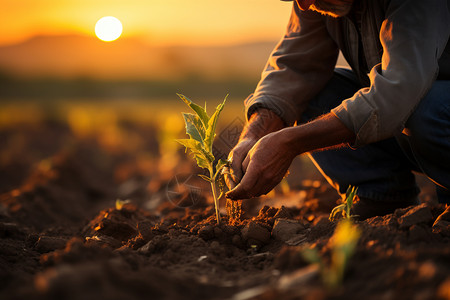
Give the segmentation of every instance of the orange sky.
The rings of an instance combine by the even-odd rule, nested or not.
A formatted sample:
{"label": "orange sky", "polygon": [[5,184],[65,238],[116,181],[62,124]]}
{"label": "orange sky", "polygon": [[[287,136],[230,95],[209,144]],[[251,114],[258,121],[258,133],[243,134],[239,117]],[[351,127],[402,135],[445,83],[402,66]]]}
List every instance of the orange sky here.
{"label": "orange sky", "polygon": [[77,33],[93,35],[95,22],[103,16],[111,15],[116,17],[122,21],[124,28],[123,37],[141,36],[149,43],[156,45],[178,44],[191,45],[216,45],[238,43],[247,41],[270,40],[276,40],[283,34],[290,12],[292,3],[275,0],[169,0],[75,0],[2,0],[0,14],[0,45],[11,44],[22,41],[32,36],[36,35]]}

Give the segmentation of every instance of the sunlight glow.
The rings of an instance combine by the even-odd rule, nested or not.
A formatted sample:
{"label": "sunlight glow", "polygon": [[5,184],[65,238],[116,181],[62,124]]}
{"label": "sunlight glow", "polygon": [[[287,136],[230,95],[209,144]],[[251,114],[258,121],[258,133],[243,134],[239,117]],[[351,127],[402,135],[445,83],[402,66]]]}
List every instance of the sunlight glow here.
{"label": "sunlight glow", "polygon": [[116,18],[111,16],[107,16],[98,20],[95,26],[95,33],[97,37],[101,40],[106,42],[110,42],[115,40],[120,37],[121,34],[123,29],[121,22]]}

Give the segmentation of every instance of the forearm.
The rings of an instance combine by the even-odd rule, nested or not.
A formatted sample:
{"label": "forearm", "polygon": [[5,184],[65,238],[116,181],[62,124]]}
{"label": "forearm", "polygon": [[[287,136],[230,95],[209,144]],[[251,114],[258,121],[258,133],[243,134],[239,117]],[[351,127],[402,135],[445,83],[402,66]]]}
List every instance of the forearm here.
{"label": "forearm", "polygon": [[266,135],[284,128],[285,125],[282,119],[276,114],[270,110],[264,108],[260,108],[252,114],[246,126],[240,136],[240,140],[246,139],[248,138],[257,140]]}
{"label": "forearm", "polygon": [[279,131],[281,138],[283,144],[295,155],[299,155],[303,153],[318,150],[322,150],[327,148],[341,146],[346,143],[352,143],[355,139],[355,134],[350,130],[333,114],[329,113],[311,122],[299,126],[286,128]]}
{"label": "forearm", "polygon": [[335,42],[330,36],[322,15],[313,11],[301,11],[294,1],[292,14],[285,34],[272,53],[261,76],[261,79],[253,94],[245,100],[247,112],[253,113],[253,108],[267,108],[278,113],[283,120],[286,126],[291,126],[300,119],[301,113],[307,109],[309,103],[326,85],[332,77],[339,51]]}

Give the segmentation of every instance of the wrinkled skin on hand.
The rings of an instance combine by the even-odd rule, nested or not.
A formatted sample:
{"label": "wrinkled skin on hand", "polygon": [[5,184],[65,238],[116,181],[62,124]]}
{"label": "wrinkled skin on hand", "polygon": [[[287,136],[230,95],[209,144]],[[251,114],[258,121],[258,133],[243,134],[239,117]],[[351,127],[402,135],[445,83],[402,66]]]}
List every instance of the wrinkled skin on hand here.
{"label": "wrinkled skin on hand", "polygon": [[[246,158],[248,153],[252,148],[259,140],[252,138],[247,138],[240,141],[230,153],[228,158],[231,162],[231,168],[229,176],[226,176],[226,179],[231,180],[236,186],[240,182],[245,172],[245,169],[243,169],[243,163]],[[228,185],[231,188],[235,188]]]}
{"label": "wrinkled skin on hand", "polygon": [[[225,179],[227,185],[230,190],[233,190],[239,184],[245,173],[248,165],[251,160],[247,159],[249,153],[262,137],[268,134],[284,128],[284,122],[276,114],[269,110],[261,108],[259,109],[251,116],[242,133],[238,143],[230,153],[229,157],[228,157],[231,162],[230,168],[224,169]],[[244,160],[247,160],[244,169]],[[243,197],[239,199],[250,198],[248,197]]]}
{"label": "wrinkled skin on hand", "polygon": [[262,113],[253,115],[242,135],[240,141],[230,154],[233,161],[230,172],[232,175],[225,176],[231,190],[226,194],[227,198],[234,200],[246,199],[266,194],[278,184],[286,173],[294,157],[306,152],[342,147],[354,142],[356,136],[354,132],[347,128],[336,116],[331,113],[326,114],[310,122],[297,126],[284,128],[284,122],[273,113],[265,111]]}
{"label": "wrinkled skin on hand", "polygon": [[[283,138],[282,132],[275,132],[269,134],[258,140],[248,152],[242,163],[242,170],[245,175],[237,186],[226,194],[226,197],[233,200],[246,199],[263,195],[269,192],[280,182],[287,172],[289,167],[296,155],[294,151],[288,147]],[[246,140],[241,149],[244,149],[251,144]],[[240,148],[238,151],[239,159],[241,158]]]}

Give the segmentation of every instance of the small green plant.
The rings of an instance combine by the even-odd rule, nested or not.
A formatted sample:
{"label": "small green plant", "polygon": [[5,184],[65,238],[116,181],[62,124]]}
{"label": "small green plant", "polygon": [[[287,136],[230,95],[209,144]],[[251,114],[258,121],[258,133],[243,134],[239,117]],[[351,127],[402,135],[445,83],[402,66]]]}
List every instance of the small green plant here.
{"label": "small green plant", "polygon": [[125,204],[131,203],[131,201],[127,199],[128,200],[125,200],[117,199],[115,203],[115,206],[116,210],[122,210],[122,208],[123,208]]}
{"label": "small green plant", "polygon": [[[206,109],[196,104],[182,94],[176,94],[196,113],[182,113],[186,127],[186,132],[190,137],[190,139],[180,139],[176,141],[186,147],[186,151],[189,150],[195,159],[198,166],[209,171],[209,176],[198,175],[203,179],[209,182],[211,186],[215,207],[217,223],[220,224],[219,201],[223,194],[225,185],[222,169],[230,163],[226,160],[219,159],[214,166],[215,158],[212,152],[212,148],[215,135],[215,131],[219,116],[225,105],[226,97],[222,103],[217,106],[215,111],[211,117],[207,114]],[[219,190],[219,196],[217,194]]]}
{"label": "small green plant", "polygon": [[354,200],[358,188],[354,186],[349,186],[346,192],[346,198],[343,204],[341,204],[335,207],[331,212],[329,218],[330,221],[334,221],[338,220],[342,218],[346,219],[350,219],[352,217],[351,213],[351,209],[353,205]]}
{"label": "small green plant", "polygon": [[316,248],[310,248],[304,249],[301,253],[305,260],[311,263],[318,265],[324,284],[331,289],[335,288],[341,285],[344,277],[344,273],[350,259],[354,252],[361,233],[359,228],[349,219],[345,219],[338,223],[338,224],[333,235],[330,239],[329,246],[331,250],[331,257],[329,262],[327,264]]}

